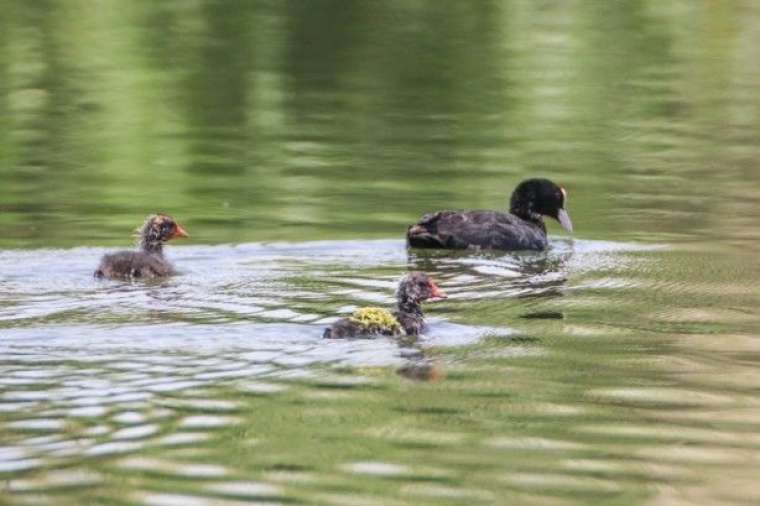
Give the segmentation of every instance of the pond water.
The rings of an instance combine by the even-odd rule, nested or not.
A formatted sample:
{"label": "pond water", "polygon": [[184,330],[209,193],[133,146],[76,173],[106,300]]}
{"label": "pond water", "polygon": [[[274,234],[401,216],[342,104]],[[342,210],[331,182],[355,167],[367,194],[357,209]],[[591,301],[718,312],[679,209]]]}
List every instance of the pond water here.
{"label": "pond water", "polygon": [[[250,504],[612,504],[629,505],[758,504],[760,464],[760,227],[760,4],[752,2],[600,2],[302,1],[30,2],[5,0],[0,25],[0,497],[0,504],[219,506]],[[575,236],[550,223],[551,247],[546,253],[451,252],[407,250],[404,229],[424,212],[447,207],[504,208],[514,185],[531,176],[550,177],[567,187]],[[451,297],[425,306],[431,330],[418,341],[320,339],[328,323],[362,305],[391,306],[398,278],[412,268],[430,273]],[[152,283],[101,281],[91,275],[103,253],[130,246],[132,232],[149,212],[170,212],[193,236],[166,248],[180,275]]]}

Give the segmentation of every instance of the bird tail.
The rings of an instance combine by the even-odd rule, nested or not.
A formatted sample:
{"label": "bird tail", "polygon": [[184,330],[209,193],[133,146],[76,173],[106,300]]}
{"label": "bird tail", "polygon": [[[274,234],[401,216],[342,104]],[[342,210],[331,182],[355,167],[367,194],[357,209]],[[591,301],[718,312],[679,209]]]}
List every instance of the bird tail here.
{"label": "bird tail", "polygon": [[410,226],[407,231],[407,242],[409,246],[416,247],[428,247],[437,245],[438,241],[434,235],[424,224],[417,224],[416,225]]}

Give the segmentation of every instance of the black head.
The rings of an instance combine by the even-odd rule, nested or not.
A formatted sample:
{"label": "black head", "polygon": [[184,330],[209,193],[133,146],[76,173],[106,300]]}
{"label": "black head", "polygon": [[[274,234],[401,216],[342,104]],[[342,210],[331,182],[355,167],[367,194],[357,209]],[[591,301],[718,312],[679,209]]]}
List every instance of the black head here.
{"label": "black head", "polygon": [[170,216],[162,214],[148,216],[142,227],[138,229],[140,244],[143,249],[147,251],[160,251],[163,244],[173,238],[187,238],[189,235],[182,226],[177,223]]}
{"label": "black head", "polygon": [[439,298],[446,298],[447,296],[427,274],[418,271],[414,271],[406,275],[400,282],[397,294],[398,300],[402,302],[407,302],[418,303],[428,299]]}
{"label": "black head", "polygon": [[556,219],[569,233],[573,230],[571,221],[566,209],[567,192],[564,188],[547,179],[534,178],[523,181],[515,188],[510,200],[510,212],[515,215],[527,220],[540,220],[541,216],[546,216]]}

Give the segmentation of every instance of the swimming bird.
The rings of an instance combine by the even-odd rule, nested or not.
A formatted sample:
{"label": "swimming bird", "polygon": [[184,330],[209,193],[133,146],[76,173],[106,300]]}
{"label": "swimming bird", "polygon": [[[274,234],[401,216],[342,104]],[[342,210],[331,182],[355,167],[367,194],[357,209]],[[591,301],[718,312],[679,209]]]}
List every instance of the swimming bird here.
{"label": "swimming bird", "polygon": [[186,238],[190,236],[182,226],[177,223],[169,216],[163,214],[149,215],[143,225],[137,229],[139,236],[139,251],[121,251],[116,253],[104,255],[93,276],[100,278],[128,279],[139,278],[153,278],[169,276],[175,273],[173,267],[163,255],[163,245],[172,238]]}
{"label": "swimming bird", "polygon": [[454,211],[439,211],[423,216],[418,223],[409,227],[407,231],[408,245],[413,247],[453,249],[477,248],[503,250],[545,250],[548,244],[544,215],[556,219],[567,232],[572,232],[572,223],[566,209],[567,193],[564,188],[547,179],[534,178],[523,181],[515,189],[511,196],[509,213],[489,210]]}
{"label": "swimming bird", "polygon": [[351,317],[340,319],[324,331],[323,338],[334,338],[419,335],[425,328],[425,324],[421,304],[425,300],[446,298],[447,296],[427,274],[416,271],[408,274],[401,280],[396,294],[397,298],[397,305],[393,312],[380,308],[362,308],[354,312]]}

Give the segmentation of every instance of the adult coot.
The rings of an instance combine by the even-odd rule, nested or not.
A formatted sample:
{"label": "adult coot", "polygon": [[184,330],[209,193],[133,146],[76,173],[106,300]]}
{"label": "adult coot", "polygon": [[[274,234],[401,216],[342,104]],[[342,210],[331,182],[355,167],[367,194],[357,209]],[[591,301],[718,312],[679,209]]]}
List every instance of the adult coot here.
{"label": "adult coot", "polygon": [[137,229],[139,236],[139,251],[122,251],[104,256],[94,274],[98,279],[103,277],[121,279],[166,277],[175,273],[172,266],[163,255],[163,244],[172,238],[186,238],[190,235],[169,216],[162,214],[148,216],[141,228]]}
{"label": "adult coot", "polygon": [[543,216],[555,218],[568,232],[572,232],[572,223],[565,208],[567,197],[567,190],[547,179],[534,178],[523,181],[515,189],[511,196],[509,213],[486,210],[458,211],[440,211],[426,215],[416,224],[408,228],[407,233],[408,244],[413,247],[455,249],[463,249],[471,247],[502,250],[544,250],[548,244]]}
{"label": "adult coot", "polygon": [[425,327],[421,303],[426,300],[436,298],[446,298],[446,294],[424,273],[415,271],[408,274],[401,280],[397,292],[397,306],[393,312],[380,308],[363,308],[355,311],[351,317],[340,319],[323,333],[323,338],[338,338],[388,336],[417,335],[423,331]]}

